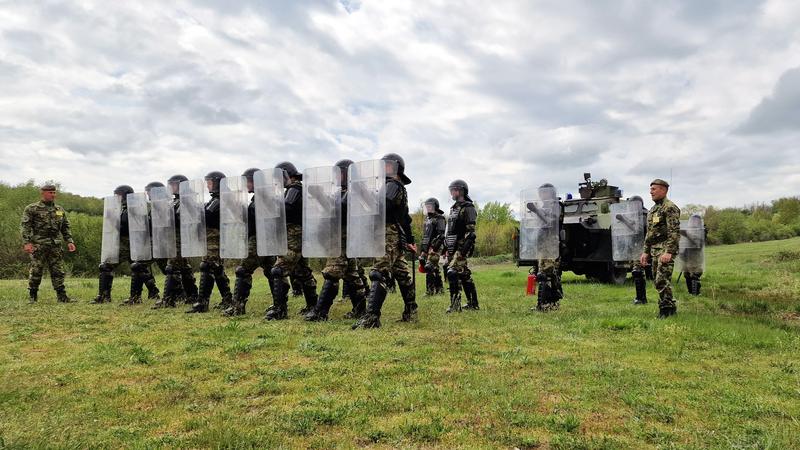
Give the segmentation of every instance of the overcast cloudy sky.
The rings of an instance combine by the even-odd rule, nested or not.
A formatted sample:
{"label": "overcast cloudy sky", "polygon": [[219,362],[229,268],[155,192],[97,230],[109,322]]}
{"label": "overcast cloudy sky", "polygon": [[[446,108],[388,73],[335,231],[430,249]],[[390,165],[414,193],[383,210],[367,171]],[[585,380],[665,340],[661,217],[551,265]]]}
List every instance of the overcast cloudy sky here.
{"label": "overcast cloudy sky", "polygon": [[740,205],[799,193],[800,181],[800,2],[793,0],[745,1],[383,1],[134,1],[0,1],[0,179],[11,183],[55,178],[69,191],[87,195],[108,195],[117,184],[143,185],[181,172],[194,179],[214,169],[237,175],[250,166],[268,167],[287,159],[300,168],[331,164],[342,157],[363,161],[394,151],[405,157],[413,202],[434,194],[446,204],[448,182],[455,178],[466,179],[477,201],[501,200],[517,205],[519,189],[552,181],[561,193],[574,192],[585,170],[622,186],[626,195],[645,194],[652,177],[673,178],[672,198],[680,204]]}

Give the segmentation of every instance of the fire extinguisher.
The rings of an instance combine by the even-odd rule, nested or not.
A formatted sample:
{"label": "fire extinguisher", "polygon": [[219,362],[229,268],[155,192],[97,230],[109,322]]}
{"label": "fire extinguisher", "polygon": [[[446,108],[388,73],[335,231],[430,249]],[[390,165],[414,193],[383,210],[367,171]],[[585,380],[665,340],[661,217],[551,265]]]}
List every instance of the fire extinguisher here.
{"label": "fire extinguisher", "polygon": [[526,295],[535,295],[536,293],[536,286],[537,282],[536,275],[533,273],[529,273],[528,277],[527,278],[527,282]]}

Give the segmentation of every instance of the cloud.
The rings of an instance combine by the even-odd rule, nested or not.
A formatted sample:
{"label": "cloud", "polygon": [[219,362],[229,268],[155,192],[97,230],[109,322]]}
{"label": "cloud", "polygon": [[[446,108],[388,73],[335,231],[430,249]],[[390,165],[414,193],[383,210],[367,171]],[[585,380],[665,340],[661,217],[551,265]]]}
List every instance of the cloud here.
{"label": "cloud", "polygon": [[800,132],[800,66],[786,71],[779,79],[771,95],[763,99],[752,111],[747,119],[737,130],[740,134],[766,134],[783,131],[791,131]]}

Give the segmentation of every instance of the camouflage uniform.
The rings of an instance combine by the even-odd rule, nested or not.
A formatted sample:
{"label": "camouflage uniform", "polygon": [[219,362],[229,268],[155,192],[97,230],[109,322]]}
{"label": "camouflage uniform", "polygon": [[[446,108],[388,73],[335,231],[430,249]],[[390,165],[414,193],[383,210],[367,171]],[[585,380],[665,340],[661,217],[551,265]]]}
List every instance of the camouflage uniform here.
{"label": "camouflage uniform", "polygon": [[[656,202],[649,212],[647,219],[647,231],[643,253],[647,255],[653,267],[653,272],[655,279],[655,286],[659,294],[659,307],[662,311],[668,308],[676,308],[671,286],[671,279],[674,267],[674,260],[678,253],[679,248],[680,210],[670,199],[665,198]],[[673,259],[667,263],[663,263],[658,260],[665,253],[673,254]]]}
{"label": "camouflage uniform", "polygon": [[298,180],[294,180],[286,187],[284,200],[286,209],[288,251],[286,255],[277,257],[271,272],[273,280],[273,305],[266,311],[265,320],[278,320],[287,318],[288,296],[291,287],[289,275],[293,274],[301,281],[306,305],[299,313],[306,314],[317,304],[316,281],[306,259],[302,254],[302,183]]}
{"label": "camouflage uniform", "polygon": [[62,242],[74,243],[70,229],[70,224],[64,209],[53,202],[40,201],[27,206],[23,212],[21,220],[21,232],[24,244],[32,244],[34,248],[31,258],[29,274],[29,291],[32,302],[36,300],[44,269],[49,269],[52,285],[57,294],[58,301],[63,302],[69,301],[65,289],[64,280],[66,272],[63,261]]}
{"label": "camouflage uniform", "polygon": [[[420,252],[420,264],[424,266],[426,277],[426,295],[435,295],[443,292],[443,282],[439,265],[442,246],[446,224],[445,218],[442,212],[438,209],[428,213],[427,212],[423,226],[423,235]],[[438,207],[438,200],[436,204]]]}
{"label": "camouflage uniform", "polygon": [[560,308],[560,299],[564,297],[561,283],[560,264],[560,259],[543,259],[538,261],[538,270],[537,278],[539,281],[539,287],[536,310],[545,311],[556,310]]}

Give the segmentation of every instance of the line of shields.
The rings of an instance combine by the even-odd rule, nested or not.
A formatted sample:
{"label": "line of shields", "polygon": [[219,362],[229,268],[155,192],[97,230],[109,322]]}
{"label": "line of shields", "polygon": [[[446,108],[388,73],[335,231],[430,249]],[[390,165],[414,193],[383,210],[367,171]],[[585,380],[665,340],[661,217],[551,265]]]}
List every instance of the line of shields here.
{"label": "line of shields", "polygon": [[[384,160],[368,160],[349,165],[345,181],[340,167],[327,166],[304,169],[302,252],[304,256],[326,258],[346,255],[352,258],[382,257],[385,253],[386,193],[385,188],[386,172]],[[207,255],[206,209],[207,183],[202,179],[182,181],[173,193],[171,187],[154,187],[147,193],[133,193],[126,196],[131,261],[180,257],[201,257]],[[248,207],[251,197],[254,204],[256,249],[257,256],[279,256],[288,254],[287,222],[284,198],[286,180],[283,170],[276,168],[256,171],[251,186],[245,177],[225,177],[220,182],[220,256],[224,259],[241,259],[247,257],[249,249]],[[123,208],[121,195],[104,197],[103,235],[101,249],[101,263],[120,263],[121,231]]]}
{"label": "line of shields", "polygon": [[[562,206],[555,188],[547,184],[539,188],[521,190],[519,252],[520,258],[532,260],[557,259],[560,255],[561,226]],[[643,251],[646,231],[646,213],[640,198],[633,198],[609,205],[609,213],[611,221],[612,257],[615,262],[633,262],[638,261]],[[677,261],[679,270],[689,272],[703,272],[704,265],[705,230],[702,217],[695,214],[680,224],[680,239]]]}

